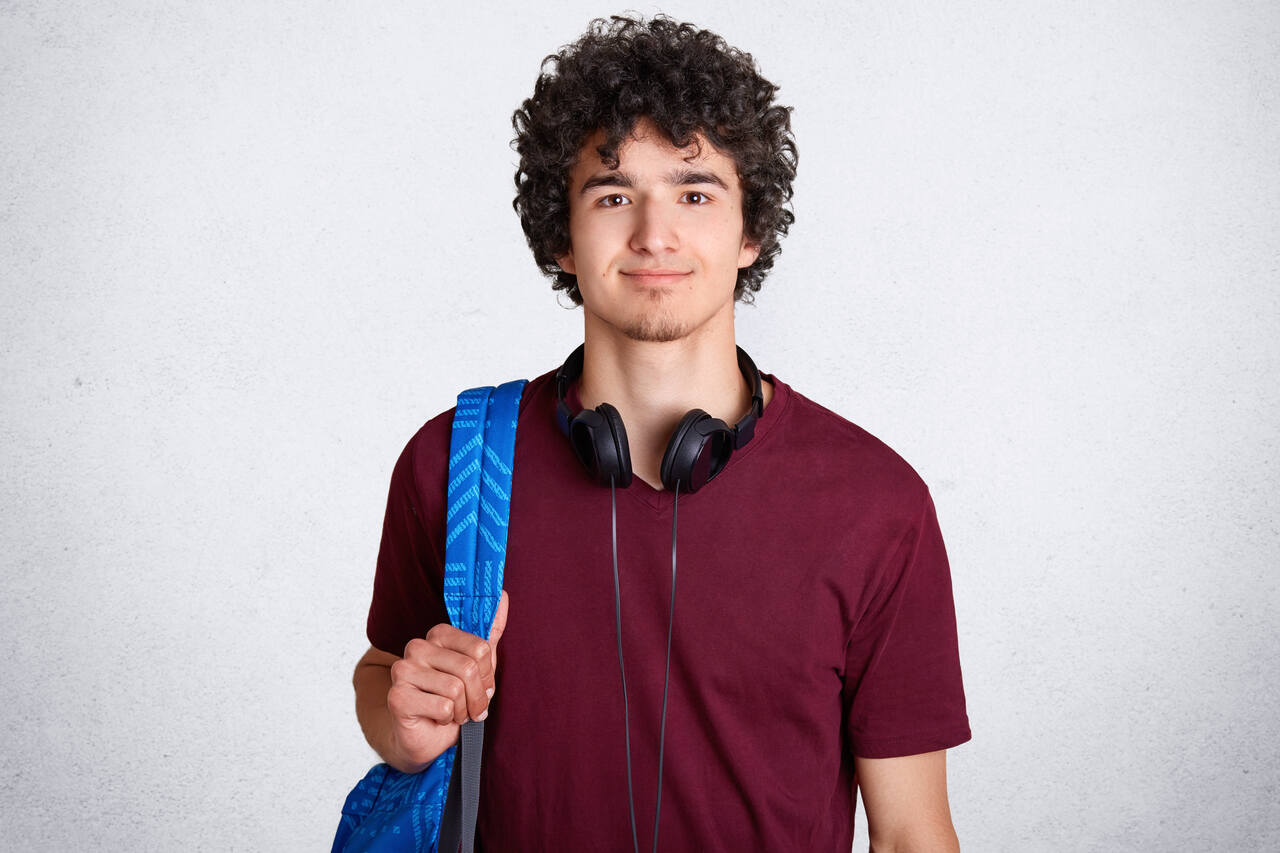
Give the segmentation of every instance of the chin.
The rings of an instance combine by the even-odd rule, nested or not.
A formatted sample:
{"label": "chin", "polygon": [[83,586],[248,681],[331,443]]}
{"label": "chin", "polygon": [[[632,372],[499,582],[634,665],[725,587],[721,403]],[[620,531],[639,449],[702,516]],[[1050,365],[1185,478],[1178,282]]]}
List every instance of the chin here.
{"label": "chin", "polygon": [[687,325],[679,322],[672,318],[663,317],[659,318],[647,317],[622,328],[623,335],[634,341],[663,343],[675,341],[686,337],[690,331]]}

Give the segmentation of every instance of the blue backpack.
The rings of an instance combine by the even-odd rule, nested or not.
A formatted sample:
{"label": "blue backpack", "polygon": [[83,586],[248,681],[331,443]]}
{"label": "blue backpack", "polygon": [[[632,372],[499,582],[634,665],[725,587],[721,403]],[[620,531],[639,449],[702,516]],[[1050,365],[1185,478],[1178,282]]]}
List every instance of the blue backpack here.
{"label": "blue backpack", "polygon": [[[450,623],[464,631],[488,638],[502,591],[517,417],[524,379],[498,386],[469,389],[459,394],[452,427],[448,480],[444,598]],[[473,850],[478,801],[484,722],[468,721],[461,726],[459,745],[448,749],[420,774],[405,774],[383,763],[372,768],[347,796],[331,853],[431,853]]]}

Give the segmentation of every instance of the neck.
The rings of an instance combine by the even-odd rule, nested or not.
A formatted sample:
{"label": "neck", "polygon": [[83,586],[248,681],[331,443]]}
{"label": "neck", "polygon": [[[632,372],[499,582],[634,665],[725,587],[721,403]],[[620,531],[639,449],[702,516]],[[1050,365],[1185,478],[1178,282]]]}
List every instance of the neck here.
{"label": "neck", "polygon": [[[617,408],[625,424],[630,447],[633,474],[657,489],[662,489],[659,470],[665,447],[681,418],[690,410],[698,407],[732,426],[750,409],[750,389],[738,366],[731,307],[727,323],[710,325],[677,341],[657,343],[631,340],[610,327],[597,328],[588,318],[585,339],[584,369],[578,393],[583,406],[590,409],[605,401]],[[766,405],[771,396],[771,386],[766,382],[764,388]]]}

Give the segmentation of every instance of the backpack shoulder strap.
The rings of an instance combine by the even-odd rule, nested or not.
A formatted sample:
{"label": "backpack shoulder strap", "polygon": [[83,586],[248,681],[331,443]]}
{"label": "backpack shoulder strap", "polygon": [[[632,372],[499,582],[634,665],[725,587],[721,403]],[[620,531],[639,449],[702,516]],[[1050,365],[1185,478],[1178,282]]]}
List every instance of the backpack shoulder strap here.
{"label": "backpack shoulder strap", "polygon": [[481,475],[486,420],[493,387],[467,389],[458,395],[451,433],[447,493],[445,557],[443,595],[450,623],[463,630],[469,630],[464,618],[464,605],[470,597],[476,553]]}
{"label": "backpack shoulder strap", "polygon": [[459,394],[451,436],[447,504],[444,598],[450,622],[459,629],[487,638],[500,598],[505,560],[516,429],[521,396],[526,380],[518,380],[498,386],[468,389]]}
{"label": "backpack shoulder strap", "polygon": [[[446,527],[444,598],[451,623],[467,632],[488,638],[499,601],[503,584],[513,470],[515,438],[520,400],[526,380],[518,380],[498,386],[469,389],[459,394],[451,438]],[[472,852],[479,797],[480,760],[483,749],[483,722],[467,722],[462,725],[457,761],[454,766],[440,833],[440,850],[453,851],[458,840],[464,853]]]}
{"label": "backpack shoulder strap", "polygon": [[491,394],[481,469],[479,518],[474,579],[472,612],[466,616],[483,630],[473,632],[488,638],[502,592],[508,533],[516,432],[520,401],[525,381],[520,380],[499,385]]}

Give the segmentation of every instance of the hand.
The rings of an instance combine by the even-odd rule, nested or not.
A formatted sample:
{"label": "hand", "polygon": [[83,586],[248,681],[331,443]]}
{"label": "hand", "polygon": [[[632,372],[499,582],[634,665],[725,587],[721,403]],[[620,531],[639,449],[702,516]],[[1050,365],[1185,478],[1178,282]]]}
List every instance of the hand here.
{"label": "hand", "polygon": [[406,646],[404,656],[391,666],[391,686],[387,696],[387,707],[391,715],[393,747],[407,765],[424,767],[457,742],[460,724],[468,720],[482,720],[487,717],[489,704],[496,688],[497,647],[507,621],[509,597],[503,590],[488,641],[446,623],[436,624],[423,639],[414,639]]}

